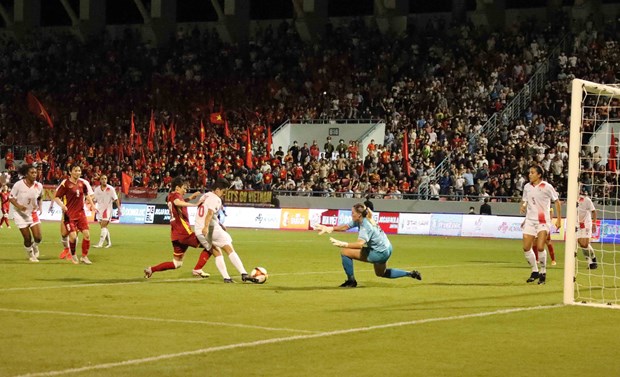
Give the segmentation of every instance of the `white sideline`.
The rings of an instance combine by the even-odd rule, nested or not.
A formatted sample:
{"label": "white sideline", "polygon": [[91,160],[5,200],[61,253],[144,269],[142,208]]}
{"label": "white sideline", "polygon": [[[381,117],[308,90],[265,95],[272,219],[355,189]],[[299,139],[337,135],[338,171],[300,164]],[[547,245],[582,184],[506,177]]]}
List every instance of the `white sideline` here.
{"label": "white sideline", "polygon": [[365,327],[340,330],[304,335],[299,335],[287,337],[282,337],[250,342],[198,349],[198,350],[149,357],[118,362],[101,364],[61,370],[54,371],[30,373],[17,376],[15,377],[39,377],[54,376],[75,373],[86,372],[94,370],[102,370],[151,362],[214,352],[240,348],[246,348],[298,340],[312,339],[373,330],[413,325],[435,322],[476,318],[534,310],[542,310],[563,307],[563,305],[551,305],[547,306],[526,307],[509,309],[455,316],[432,318]]}
{"label": "white sideline", "polygon": [[319,331],[304,330],[287,328],[277,328],[242,324],[219,322],[195,320],[188,320],[170,319],[150,317],[145,317],[118,315],[106,314],[100,314],[72,312],[45,310],[24,310],[18,309],[0,308],[0,312],[8,312],[30,314],[43,314],[60,315],[73,316],[90,317],[114,319],[133,320],[159,322],[177,323],[196,324],[245,328],[249,328],[270,331],[279,331],[303,333],[318,333]]}
{"label": "white sideline", "polygon": [[[150,284],[176,282],[183,282],[187,281],[192,282],[198,282],[205,281],[202,279],[191,278],[163,279],[162,280],[154,279],[146,280],[142,278],[136,278],[136,281],[130,281],[111,283],[91,283],[64,285],[46,286],[16,287],[0,288],[0,292],[37,290],[73,288],[105,286],[120,285]],[[513,264],[510,262],[503,262],[501,263],[487,263],[465,264],[442,265],[428,266],[411,266],[408,268],[415,268],[424,271],[425,269],[446,268],[475,267],[493,265]],[[342,274],[342,270],[333,270],[335,271],[298,272],[269,274],[271,276],[307,275],[334,274]],[[372,269],[356,269],[356,272],[372,272]]]}

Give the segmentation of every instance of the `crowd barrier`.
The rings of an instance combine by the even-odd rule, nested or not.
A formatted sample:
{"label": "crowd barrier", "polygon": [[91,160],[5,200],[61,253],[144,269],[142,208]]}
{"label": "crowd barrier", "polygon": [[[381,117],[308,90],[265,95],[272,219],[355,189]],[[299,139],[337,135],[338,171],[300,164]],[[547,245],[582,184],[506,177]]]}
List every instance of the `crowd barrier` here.
{"label": "crowd barrier", "polygon": [[[523,217],[464,214],[374,212],[373,218],[386,234],[447,236],[456,237],[479,237],[513,239],[522,239],[521,225]],[[317,223],[333,226],[351,222],[351,210],[329,209],[227,207],[221,220],[228,227],[294,230],[309,230]],[[168,224],[170,219],[169,208],[163,204],[143,204],[123,203],[122,208],[122,216],[117,217],[117,210],[114,210],[112,222],[124,224]],[[593,242],[614,242],[620,239],[620,220],[598,220],[597,232],[592,237]],[[61,209],[56,205],[50,206],[50,201],[44,201],[41,219],[61,221]],[[551,239],[556,240],[564,240],[565,218],[561,229],[552,229]],[[197,207],[188,207],[190,223],[192,226]],[[87,210],[87,215],[90,221],[94,221],[94,215]]]}

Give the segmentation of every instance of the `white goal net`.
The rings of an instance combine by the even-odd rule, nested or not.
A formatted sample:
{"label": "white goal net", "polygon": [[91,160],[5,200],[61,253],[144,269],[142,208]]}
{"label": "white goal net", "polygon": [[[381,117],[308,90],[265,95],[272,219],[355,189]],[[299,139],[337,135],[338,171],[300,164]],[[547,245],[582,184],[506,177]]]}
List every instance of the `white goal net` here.
{"label": "white goal net", "polygon": [[[574,79],[572,85],[572,90],[567,193],[564,293],[564,303],[620,308],[620,182],[618,178],[620,168],[618,139],[620,138],[620,86],[598,84],[582,80]],[[586,210],[578,211],[578,204],[581,200],[580,209],[586,209],[588,198],[594,203],[596,220],[594,228],[583,221]],[[592,229],[592,236],[588,246],[587,237],[584,229]]]}

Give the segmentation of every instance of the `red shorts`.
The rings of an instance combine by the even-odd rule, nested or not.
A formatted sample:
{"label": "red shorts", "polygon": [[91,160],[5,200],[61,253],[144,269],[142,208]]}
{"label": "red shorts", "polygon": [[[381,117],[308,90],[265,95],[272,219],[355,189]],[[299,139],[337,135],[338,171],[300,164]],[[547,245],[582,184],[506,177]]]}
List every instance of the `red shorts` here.
{"label": "red shorts", "polygon": [[80,231],[89,230],[88,220],[87,219],[85,213],[81,213],[77,218],[68,218],[68,216],[63,216],[62,222],[65,228],[69,232],[75,232]]}
{"label": "red shorts", "polygon": [[185,236],[172,241],[173,248],[173,252],[175,256],[179,256],[183,255],[190,246],[194,248],[201,246],[194,232]]}

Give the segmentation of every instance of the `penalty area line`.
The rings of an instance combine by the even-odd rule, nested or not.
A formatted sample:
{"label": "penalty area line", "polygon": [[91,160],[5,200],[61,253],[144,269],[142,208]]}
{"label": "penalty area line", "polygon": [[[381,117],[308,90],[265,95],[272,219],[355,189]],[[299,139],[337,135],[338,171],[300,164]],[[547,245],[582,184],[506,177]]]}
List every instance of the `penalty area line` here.
{"label": "penalty area line", "polygon": [[248,348],[271,344],[328,337],[383,329],[445,321],[462,320],[472,318],[478,318],[536,310],[543,310],[562,307],[564,305],[549,305],[547,306],[525,307],[499,310],[490,312],[485,312],[454,316],[430,318],[417,320],[391,323],[380,325],[339,330],[324,332],[313,334],[274,338],[256,341],[232,344],[220,346],[204,348],[196,350],[129,360],[118,362],[100,364],[54,371],[30,373],[16,376],[17,377],[43,377],[85,372],[96,370],[103,370],[154,362],[171,359],[240,348]]}

